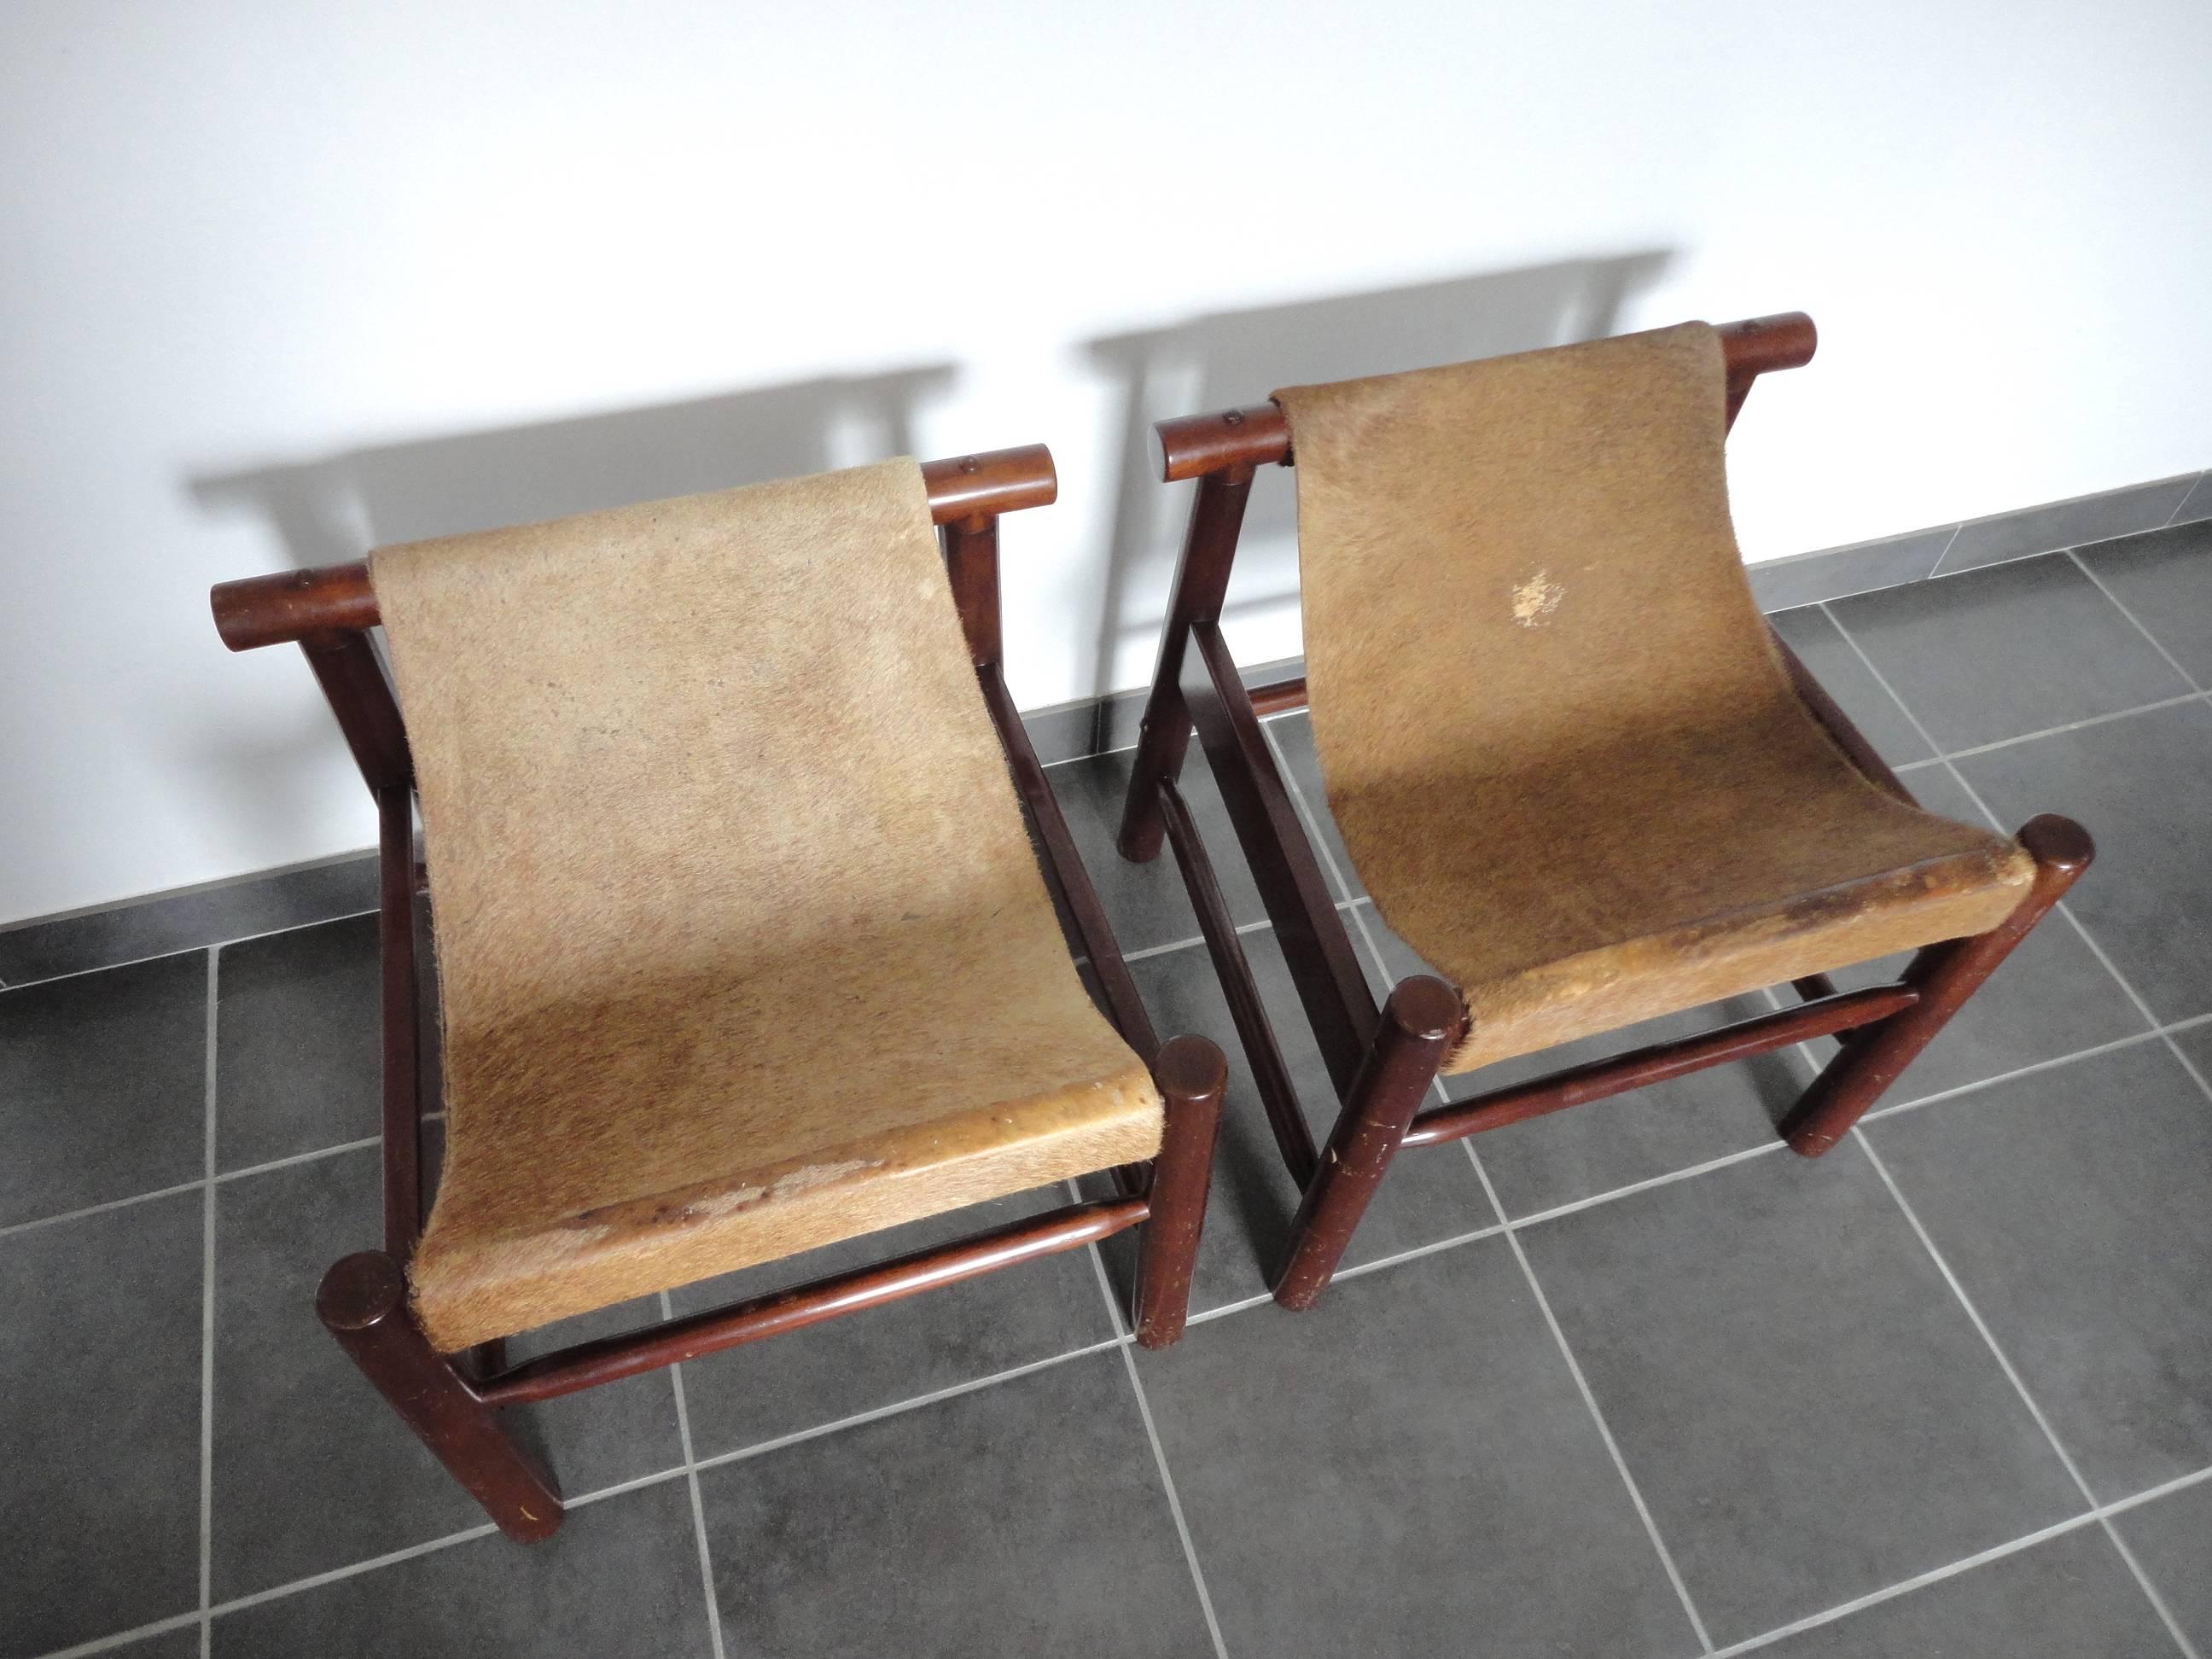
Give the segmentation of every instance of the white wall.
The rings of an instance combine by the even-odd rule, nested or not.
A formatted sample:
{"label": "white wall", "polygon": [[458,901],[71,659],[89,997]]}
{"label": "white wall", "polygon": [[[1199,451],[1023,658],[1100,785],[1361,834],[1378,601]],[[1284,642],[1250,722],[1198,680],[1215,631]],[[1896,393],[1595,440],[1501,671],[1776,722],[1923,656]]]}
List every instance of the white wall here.
{"label": "white wall", "polygon": [[[206,620],[209,583],[404,535],[858,458],[902,437],[925,453],[1048,440],[1064,477],[1061,506],[1008,523],[1009,670],[1028,707],[1141,680],[1172,502],[1119,471],[1133,424],[1196,393],[1243,402],[1284,381],[1668,321],[1805,307],[1824,331],[1816,365],[1761,386],[1732,452],[1740,528],[1749,557],[1778,556],[2176,473],[2212,463],[2211,9],[2195,0],[2112,7],[1969,0],[1540,3],[892,4],[477,3],[9,0],[0,36],[0,921],[365,846],[370,816],[295,653],[226,656]],[[1254,659],[1294,651],[1279,512],[1269,509],[1237,627]]]}

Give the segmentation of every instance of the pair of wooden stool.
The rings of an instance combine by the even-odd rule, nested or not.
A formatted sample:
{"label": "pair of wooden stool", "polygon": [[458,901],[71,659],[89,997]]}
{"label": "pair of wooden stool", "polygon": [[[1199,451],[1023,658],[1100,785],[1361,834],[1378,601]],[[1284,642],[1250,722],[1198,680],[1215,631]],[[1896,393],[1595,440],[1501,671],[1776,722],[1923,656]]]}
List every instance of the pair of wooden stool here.
{"label": "pair of wooden stool", "polygon": [[[884,465],[379,552],[365,563],[224,583],[212,602],[228,646],[301,645],[378,805],[382,880],[384,1240],[325,1275],[318,1311],[370,1381],[510,1536],[549,1536],[562,1500],[498,1413],[1140,1228],[1133,1326],[1147,1347],[1182,1334],[1226,1072],[1212,1042],[1156,1036],[1001,674],[998,519],[1055,498],[1052,459],[1039,445],[945,461]],[[1121,853],[1141,861],[1171,842],[1300,1205],[1274,1296],[1303,1309],[1322,1291],[1395,1154],[1816,1036],[1848,1034],[1782,1128],[1808,1156],[1832,1146],[2088,864],[2079,826],[2041,817],[2011,840],[1925,813],[1757,614],[1728,522],[1720,443],[1755,376],[1810,359],[1812,324],[1796,315],[1651,334],[1280,394],[1269,404],[1161,423],[1164,477],[1199,481],[1121,826]],[[507,1336],[891,1225],[1104,1171],[1113,1194],[830,1279],[508,1364]],[[1196,729],[1340,1101],[1334,1131],[1316,1147],[1177,776]],[[1247,690],[1218,626],[1245,498],[1256,469],[1295,455],[1308,678]],[[1436,968],[1374,1000],[1257,720],[1310,702],[1332,813],[1380,915]],[[1801,1006],[1425,1111],[1436,1078],[1785,981]],[[426,1211],[424,1031],[441,1038],[444,1165]],[[1917,947],[1899,983],[1838,994],[1829,970]],[[417,956],[427,914],[437,973]]]}

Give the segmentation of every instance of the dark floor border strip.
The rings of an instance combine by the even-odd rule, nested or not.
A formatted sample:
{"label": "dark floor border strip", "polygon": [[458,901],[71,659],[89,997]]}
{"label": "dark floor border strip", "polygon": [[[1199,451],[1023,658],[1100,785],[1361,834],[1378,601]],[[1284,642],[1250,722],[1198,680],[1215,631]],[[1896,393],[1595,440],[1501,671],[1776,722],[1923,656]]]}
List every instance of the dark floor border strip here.
{"label": "dark floor border strip", "polygon": [[2015,559],[2028,557],[2212,518],[2212,471],[2191,473],[1849,545],[1753,564],[1749,568],[1750,583],[1764,611],[1784,610]]}
{"label": "dark floor border strip", "polygon": [[[0,988],[15,987],[360,914],[377,905],[376,860],[366,851],[148,896],[118,905],[34,920],[0,928]],[[1749,580],[1763,610],[1772,611],[2212,519],[2212,470],[1751,566]],[[1138,688],[1025,712],[1023,717],[1041,763],[1050,765],[1129,747],[1135,743],[1146,692]],[[1241,672],[1249,686],[1304,672],[1302,658],[1253,665]]]}

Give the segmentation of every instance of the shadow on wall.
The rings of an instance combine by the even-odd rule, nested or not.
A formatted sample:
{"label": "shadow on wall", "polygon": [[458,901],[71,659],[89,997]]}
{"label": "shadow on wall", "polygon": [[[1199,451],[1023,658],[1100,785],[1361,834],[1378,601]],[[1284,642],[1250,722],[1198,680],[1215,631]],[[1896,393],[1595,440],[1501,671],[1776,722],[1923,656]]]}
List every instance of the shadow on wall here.
{"label": "shadow on wall", "polygon": [[211,512],[248,510],[264,516],[297,568],[357,560],[374,546],[557,518],[641,501],[725,489],[913,453],[915,409],[951,386],[954,367],[945,363],[865,377],[833,377],[681,403],[355,449],[313,459],[197,476],[185,481],[193,500]]}
{"label": "shadow on wall", "polygon": [[[1097,689],[1101,694],[1144,682],[1152,665],[1121,659],[1158,636],[1193,483],[1161,487],[1150,426],[1161,418],[1263,401],[1277,387],[1367,376],[1595,338],[1614,332],[1626,301],[1662,273],[1671,255],[1657,251],[1570,260],[1431,283],[1198,317],[1175,325],[1088,342],[1091,357],[1115,380],[1121,414],[1118,483],[1101,599]],[[1230,619],[1281,607],[1297,590],[1293,482],[1283,468],[1265,468],[1254,482],[1225,614]]]}

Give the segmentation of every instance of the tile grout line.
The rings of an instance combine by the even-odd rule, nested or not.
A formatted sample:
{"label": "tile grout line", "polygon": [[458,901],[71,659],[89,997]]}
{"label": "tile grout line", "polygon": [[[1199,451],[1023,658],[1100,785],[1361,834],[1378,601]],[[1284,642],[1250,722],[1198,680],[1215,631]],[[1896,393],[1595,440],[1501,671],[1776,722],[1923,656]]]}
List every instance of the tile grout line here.
{"label": "tile grout line", "polygon": [[[2077,1516],[1733,1644],[1714,1657],[1726,1659],[2007,1556],[2108,1516],[2123,1514],[2212,1480],[2211,1464],[2114,1500],[2094,1511]],[[211,1610],[217,1614],[239,1611],[493,1535],[497,1528],[487,1523],[231,1599]],[[196,1625],[198,1613],[188,1611],[38,1656],[35,1659],[80,1659]],[[678,1479],[686,1473],[680,1465],[593,1490],[564,1500],[572,1510]],[[920,1404],[982,1388],[1117,1345],[1106,1342],[908,1402]],[[707,1460],[706,1468],[736,1460],[816,1435],[811,1431]],[[896,1407],[828,1425],[833,1428],[897,1412]]]}
{"label": "tile grout line", "polygon": [[2205,690],[2179,661],[2081,556],[2078,548],[2069,548],[2065,555],[2081,572],[2159,653],[2192,691],[2201,695]]}
{"label": "tile grout line", "polygon": [[[1510,1249],[1620,1476],[1704,1654],[1711,1655],[1715,1646],[1678,1565],[1666,1543],[1534,1273],[1515,1227],[1468,1136],[1459,1141]],[[1276,752],[1285,786],[1302,818],[1318,856],[1344,890],[1350,886],[1323,839],[1312,834],[1316,812],[1280,761],[1279,750]],[[1387,981],[1390,973],[1366,918],[1355,903],[1351,908],[1352,920],[1370,962]],[[1441,1074],[1431,1082],[1431,1092],[1449,1104]]]}
{"label": "tile grout line", "polygon": [[[2173,1023],[2163,1022],[2080,917],[2069,902],[2062,899],[2053,908],[2068,922],[2134,1006],[2185,1074],[2193,1080],[2209,1102],[2212,1102],[2212,1084],[2181,1048],[2172,1033],[2186,1025],[2201,1023],[2203,1016]],[[2002,825],[1987,803],[1955,767],[1950,767],[1951,775],[1989,823],[2002,831]]]}
{"label": "tile grout line", "polygon": [[1339,1267],[1332,1275],[1331,1284],[1356,1279],[1498,1236],[1505,1231],[1503,1221],[1495,1221],[1482,1227],[1413,1247],[1371,1261]]}
{"label": "tile grout line", "polygon": [[[2194,690],[2119,710],[2108,712],[1986,743],[1946,750],[1929,741],[1936,750],[1934,759],[1940,762],[1973,757],[2044,738],[2128,719],[2143,714],[2180,706],[2199,700],[2203,693]],[[1902,703],[1894,690],[1890,696]]]}
{"label": "tile grout line", "polygon": [[444,1551],[456,1546],[498,1534],[496,1525],[486,1522],[353,1563],[235,1597],[210,1609],[216,1616],[232,1613]]}
{"label": "tile grout line", "polygon": [[[1513,1222],[1507,1220],[1502,1231],[1563,1359],[1650,1538],[1705,1655],[1715,1652],[1714,1644],[1671,1551],[1667,1547],[1656,1522],[1617,1442],[1534,1272]],[[1473,1148],[1462,1142],[1492,1204],[1504,1212],[1486,1171]]]}
{"label": "tile grout line", "polygon": [[1123,1345],[1126,1340],[1112,1337],[982,1376],[950,1385],[742,1447],[696,1459],[696,1468],[701,1474],[922,1408]]}
{"label": "tile grout line", "polygon": [[2212,478],[2212,469],[2199,474],[2197,478],[2184,494],[2167,520],[2157,528],[2163,529],[2174,527],[2181,514],[2194,497],[2197,489],[2203,487],[2208,478]]}
{"label": "tile grout line", "polygon": [[[754,1444],[631,1479],[563,1499],[570,1510],[774,1451],[969,1393],[1127,1344],[1126,1339],[1109,1339],[1057,1355]],[[488,1522],[229,1599],[210,1608],[210,1614],[221,1616],[496,1534],[497,1528]],[[105,1636],[87,1644],[41,1656],[37,1659],[74,1659],[171,1630],[191,1627],[203,1615],[191,1612]]]}
{"label": "tile grout line", "polygon": [[[2020,1066],[1970,1083],[1955,1085],[1923,1096],[1903,1099],[1876,1106],[1863,1115],[1860,1122],[1875,1122],[1902,1115],[2002,1083],[2070,1065],[2074,1062],[2158,1041],[2165,1033],[2162,1029],[2154,1027],[2094,1045],[2069,1054]],[[2201,1023],[2212,1016],[2202,1016],[2177,1024],[2174,1030]]]}
{"label": "tile grout line", "polygon": [[1216,1659],[1228,1659],[1227,1650],[1210,1593],[1181,1502],[1133,1355],[1133,1340],[1096,1244],[1088,1249],[1097,1284],[1105,1301],[1132,1391],[1161,1482],[1162,1488],[1205,1620]]}
{"label": "tile grout line", "polygon": [[88,1640],[64,1649],[51,1650],[33,1659],[89,1659],[90,1656],[103,1654],[155,1636],[196,1629],[202,1616],[198,1611],[188,1611],[144,1625]]}
{"label": "tile grout line", "polygon": [[198,1507],[198,1650],[201,1659],[210,1659],[212,1639],[212,1472],[214,1421],[216,1187],[213,1179],[217,1160],[219,982],[221,946],[210,945],[206,951],[207,986],[204,1019],[204,1071],[201,1358],[201,1409]]}
{"label": "tile grout line", "polygon": [[1852,1615],[2010,1557],[2096,1523],[2100,1515],[2094,1510],[2060,1521],[1969,1555],[1745,1638],[1719,1650],[1711,1659],[1734,1659],[1809,1631],[1836,1623]]}
{"label": "tile grout line", "polygon": [[[2212,1103],[2212,1081],[2195,1065],[2176,1040],[2172,1032],[2185,1022],[2163,1022],[2077,915],[2070,902],[2062,900],[2055,907],[2165,1045],[2167,1051],[2209,1100]],[[1935,747],[1923,724],[1899,695],[1842,622],[1832,615],[1830,618],[1879,685],[1891,696],[1921,736]],[[2003,827],[1984,799],[1976,791],[1949,755],[1942,756],[1945,769],[1989,824],[2003,834]]]}
{"label": "tile grout line", "polygon": [[[1203,945],[1206,942],[1202,934],[1137,949],[1123,952],[1123,962],[1129,963],[1164,956]],[[1233,931],[1241,937],[1273,931],[1272,920],[1263,919],[1237,925]],[[1333,907],[1340,911],[1346,911],[1361,903],[1369,902],[1364,897],[1333,900]]]}
{"label": "tile grout line", "polygon": [[[379,914],[374,907],[365,909],[319,917],[232,938],[223,938],[197,944],[186,944],[134,957],[0,984],[0,989],[15,990],[43,987],[115,969],[136,966],[200,951],[211,951]],[[80,913],[81,917],[104,915],[128,905]]]}
{"label": "tile grout line", "polygon": [[[1852,1133],[1982,1337],[2086,1499],[2094,1505],[2095,1497],[1979,1314],[1860,1127],[1855,1125]],[[2171,1033],[2069,906],[2063,901],[2056,907],[2207,1098],[2212,1102],[2212,1084],[2192,1065]],[[2106,1534],[2185,1659],[2201,1658],[2154,1584],[2108,1517],[2099,1517]],[[1929,737],[1924,726],[1838,619],[1829,617],[1876,681],[1893,698],[1923,738]],[[1989,824],[2003,832],[1995,813],[1948,755],[1943,756],[1945,769]]]}
{"label": "tile grout line", "polygon": [[1942,573],[1942,566],[1963,530],[1966,520],[1954,525],[1950,535],[1947,538],[1942,549],[1922,580],[1934,580]]}
{"label": "tile grout line", "polygon": [[[725,1659],[725,1647],[708,1540],[704,1520],[702,1498],[688,1413],[681,1362],[669,1366],[677,1422],[697,1549],[713,1659]],[[662,1322],[668,1322],[674,1318],[669,1291],[663,1290],[658,1298]]]}
{"label": "tile grout line", "polygon": [[378,1137],[368,1137],[275,1159],[209,1176],[198,1176],[186,1182],[0,1227],[0,1239],[143,1203],[193,1192],[302,1164],[374,1147],[380,1144]]}
{"label": "tile grout line", "polygon": [[[2094,1505],[2096,1499],[2034,1401],[1878,1157],[1869,1140],[1856,1125],[1853,1133],[2000,1364],[2084,1495]],[[2160,1019],[2067,902],[2054,907],[2073,928],[2207,1100],[2212,1103],[2212,1085],[2177,1042],[2170,1024]],[[2160,1594],[2108,1517],[2099,1516],[2106,1534],[2185,1659],[2202,1659]],[[1880,685],[1891,695],[1925,739],[1927,730],[1839,620],[1830,617]],[[1976,791],[1949,755],[1944,755],[1943,766],[1988,823],[2002,832],[2003,828],[1984,799]],[[2069,550],[2068,556],[2108,598],[2112,597]],[[2112,599],[2115,607],[2149,639],[2140,621]],[[2196,682],[2174,663],[2186,684]]]}
{"label": "tile grout line", "polygon": [[1778,1139],[1770,1139],[1741,1150],[1580,1199],[1577,1199],[1515,1218],[1510,1224],[1516,1230],[1523,1230],[1703,1175],[1765,1157],[1785,1149],[1787,1143]]}
{"label": "tile grout line", "polygon": [[1850,1133],[1912,1231],[2079,1492],[2185,1659],[2202,1659],[2143,1569],[2120,1537],[2081,1469],[1979,1311],[1869,1139],[1856,1125]]}
{"label": "tile grout line", "polygon": [[[1533,1268],[1512,1220],[1468,1136],[1458,1141],[1498,1223],[1498,1232],[1502,1234],[1633,1506],[1705,1656],[1715,1652],[1714,1644],[1671,1551],[1668,1547],[1646,1502]],[[1387,975],[1388,969],[1364,918],[1354,908],[1354,922],[1373,963]],[[1449,1103],[1440,1075],[1431,1085],[1432,1092]]]}
{"label": "tile grout line", "polygon": [[1133,1357],[1133,1344],[1121,1345],[1121,1358],[1162,1484],[1164,1494],[1181,1543],[1217,1659],[1228,1659],[1228,1650],[1192,1537]]}
{"label": "tile grout line", "polygon": [[107,1200],[49,1216],[40,1217],[0,1227],[0,1240],[52,1226],[167,1198],[198,1192],[208,1184],[203,1178],[196,1177],[190,1181],[132,1195]]}

